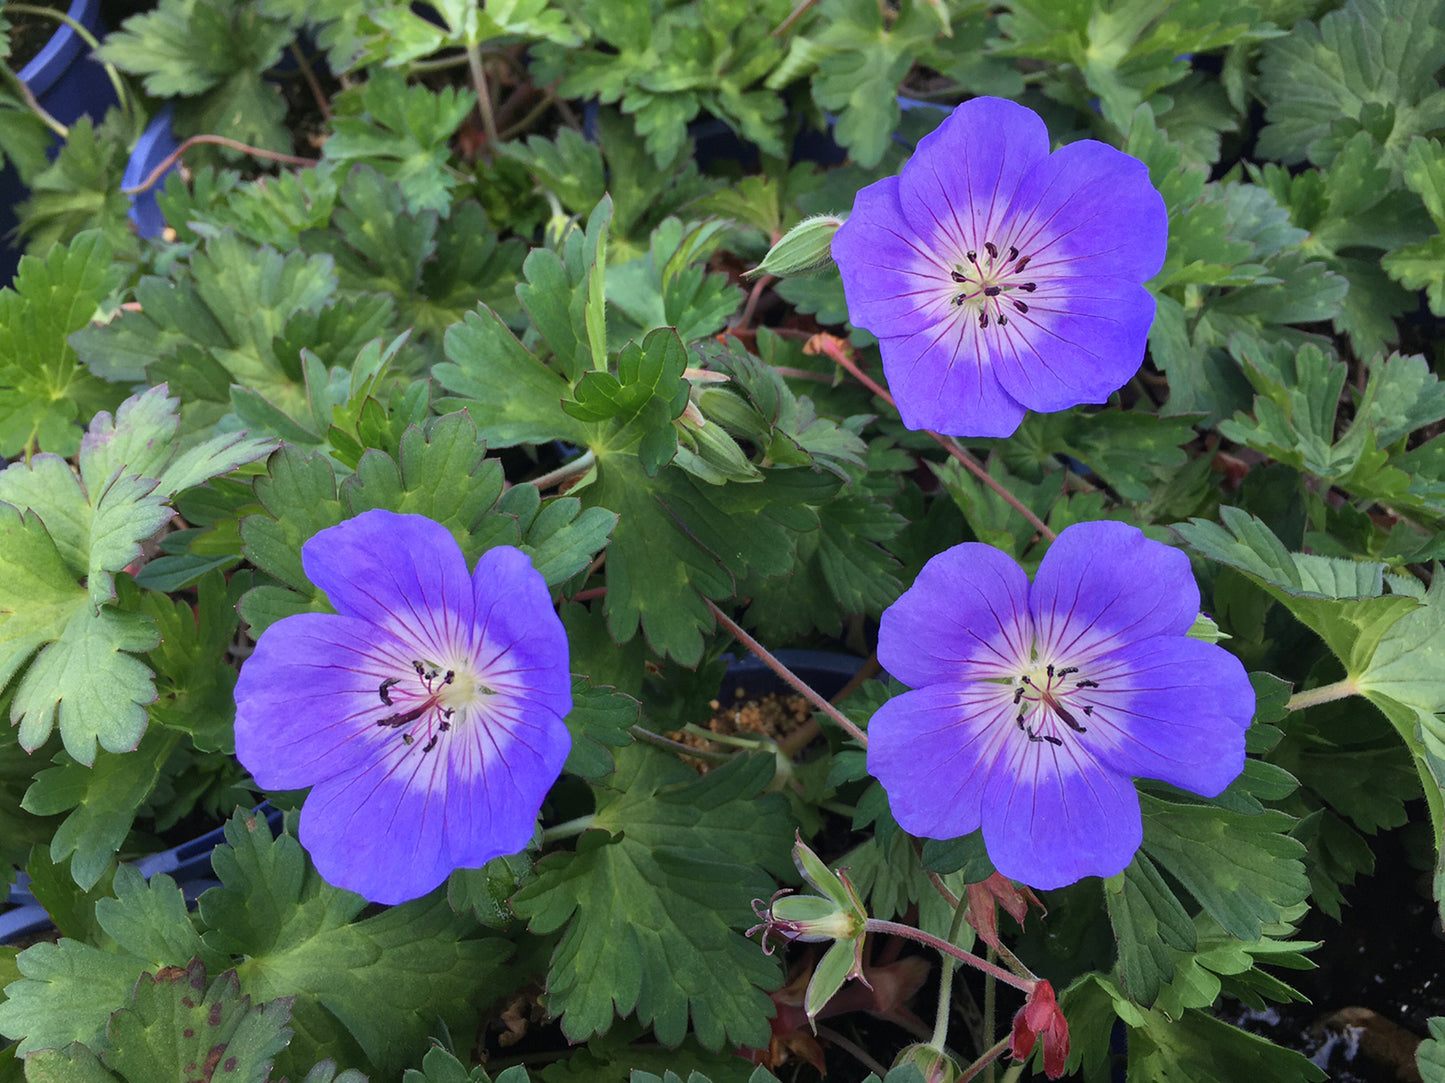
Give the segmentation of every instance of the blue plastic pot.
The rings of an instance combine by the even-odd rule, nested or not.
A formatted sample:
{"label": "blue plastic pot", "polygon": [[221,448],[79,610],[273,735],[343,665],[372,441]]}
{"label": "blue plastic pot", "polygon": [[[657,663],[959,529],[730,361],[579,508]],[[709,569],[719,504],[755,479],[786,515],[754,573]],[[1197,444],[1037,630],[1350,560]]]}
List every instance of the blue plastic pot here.
{"label": "blue plastic pot", "polygon": [[[17,73],[45,110],[66,126],[83,116],[99,119],[109,107],[117,102],[116,93],[101,64],[92,58],[85,40],[68,24],[59,23],[55,32],[39,53]],[[15,205],[27,197],[28,192],[14,168],[8,164],[0,174],[0,283],[8,284],[13,276],[21,254],[12,233],[17,224]],[[99,0],[73,0],[66,14],[98,38],[104,34]],[[52,158],[59,148],[58,139],[51,147]]]}
{"label": "blue plastic pot", "polygon": [[[123,191],[139,186],[161,162],[180,146],[173,132],[174,106],[168,102],[149,123],[133,150],[124,173],[121,186]],[[141,238],[153,238],[161,235],[167,224],[157,202],[156,195],[163,187],[166,179],[178,166],[174,162],[156,183],[143,192],[131,195],[128,215]]]}

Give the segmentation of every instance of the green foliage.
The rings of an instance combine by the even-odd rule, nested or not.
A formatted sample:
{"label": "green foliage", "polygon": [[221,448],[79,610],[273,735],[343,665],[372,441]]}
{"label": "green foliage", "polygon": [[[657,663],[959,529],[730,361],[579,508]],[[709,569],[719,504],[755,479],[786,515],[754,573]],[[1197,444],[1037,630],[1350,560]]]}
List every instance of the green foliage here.
{"label": "green foliage", "polygon": [[785,805],[778,796],[757,796],[773,775],[772,757],[739,758],[699,779],[675,760],[648,749],[638,748],[618,756],[618,773],[598,790],[597,830],[584,833],[575,853],[551,855],[540,864],[537,878],[513,899],[514,908],[536,934],[566,928],[548,970],[547,993],[550,1010],[561,1015],[563,1030],[574,1043],[610,1029],[615,1014],[651,1024],[662,1043],[677,1045],[690,1028],[705,1048],[766,1043],[770,1003],[764,991],[780,981],[775,965],[737,931],[752,922],[751,898],[771,895],[772,879],[789,867]]}
{"label": "green foliage", "polygon": [[112,261],[114,251],[101,233],[91,232],[77,238],[68,246],[57,246],[43,262],[33,256],[22,259],[13,287],[0,289],[0,457],[43,450],[71,456],[78,449],[80,432],[75,424],[116,401],[114,393],[82,367],[66,337],[88,324],[98,307],[118,286],[122,277]]}
{"label": "green foliage", "polygon": [[470,90],[448,87],[436,93],[420,85],[406,84],[401,75],[389,69],[375,70],[361,88],[337,102],[344,112],[333,119],[333,133],[323,146],[325,159],[339,162],[363,161],[399,184],[411,213],[430,210],[446,214],[456,180],[448,165],[448,141],[475,105],[475,96]]}
{"label": "green foliage", "polygon": [[44,454],[0,471],[0,533],[6,538],[0,565],[0,687],[7,686],[27,660],[31,663],[15,688],[10,713],[26,749],[40,748],[58,723],[67,752],[82,764],[93,763],[97,743],[112,753],[134,749],[148,723],[144,705],[156,699],[151,671],[133,655],[157,646],[154,621],[117,597],[113,576],[141,555],[140,545],[171,518],[170,501],[177,493],[264,455],[270,444],[234,433],[181,449],[174,440],[179,421],[164,384],[123,402],[114,415],[98,413],[81,443],[78,475],[59,457]]}
{"label": "green foliage", "polygon": [[1396,170],[1411,139],[1445,125],[1445,95],[1434,75],[1445,60],[1445,28],[1439,24],[1435,0],[1350,0],[1340,9],[1324,15],[1317,23],[1302,22],[1288,35],[1267,44],[1262,57],[1259,90],[1267,105],[1267,124],[1260,134],[1259,154],[1293,164],[1305,160],[1328,165],[1343,144],[1359,131],[1367,131]]}
{"label": "green foliage", "polygon": [[535,46],[534,73],[542,83],[560,79],[559,94],[596,99],[608,104],[620,103],[623,113],[630,115],[657,167],[666,167],[686,144],[688,123],[703,112],[723,120],[742,137],[770,154],[784,154],[780,125],[786,110],[782,100],[759,85],[781,57],[781,46],[769,32],[786,18],[790,9],[786,0],[725,0],[703,8],[673,0],[619,0],[604,7],[579,9],[578,21],[598,47],[577,49],[548,41]]}
{"label": "green foliage", "polygon": [[230,3],[225,0],[162,0],[153,11],[132,16],[102,44],[98,57],[127,73],[141,77],[147,93],[159,99],[204,96],[181,112],[183,129],[212,132],[243,142],[281,151],[291,150],[290,135],[283,123],[286,108],[279,94],[263,80],[263,74],[278,62],[293,33],[286,24],[269,19],[255,5]]}

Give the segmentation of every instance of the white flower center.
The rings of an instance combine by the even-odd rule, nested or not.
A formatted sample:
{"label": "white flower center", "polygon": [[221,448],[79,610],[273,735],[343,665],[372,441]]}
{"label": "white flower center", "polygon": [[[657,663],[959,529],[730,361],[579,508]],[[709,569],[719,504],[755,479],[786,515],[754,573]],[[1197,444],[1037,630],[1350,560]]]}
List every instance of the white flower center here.
{"label": "white flower center", "polygon": [[985,242],[983,257],[975,250],[965,252],[965,260],[956,264],[949,272],[951,278],[959,287],[953,298],[953,304],[978,314],[979,326],[986,329],[991,320],[1001,327],[1007,325],[1010,310],[1022,314],[1029,312],[1029,305],[1014,294],[1019,293],[1033,293],[1037,287],[1035,282],[1018,280],[1032,258],[1011,245],[1003,252],[994,242]]}
{"label": "white flower center", "polygon": [[456,668],[446,668],[420,660],[412,660],[412,675],[388,678],[379,685],[378,695],[383,711],[389,711],[376,721],[377,726],[401,730],[401,741],[410,747],[422,733],[427,737],[420,751],[426,754],[434,749],[443,735],[452,729],[454,716],[460,712],[462,720],[496,691],[484,685],[466,660],[458,660]]}
{"label": "white flower center", "polygon": [[1097,682],[1078,677],[1079,666],[1056,667],[1053,663],[1019,675],[1013,694],[1013,703],[1018,706],[1016,722],[1032,742],[1044,741],[1056,746],[1063,743],[1057,732],[1059,722],[1078,735],[1088,732],[1084,721],[1093,713],[1094,705],[1078,702],[1084,690],[1099,687]]}

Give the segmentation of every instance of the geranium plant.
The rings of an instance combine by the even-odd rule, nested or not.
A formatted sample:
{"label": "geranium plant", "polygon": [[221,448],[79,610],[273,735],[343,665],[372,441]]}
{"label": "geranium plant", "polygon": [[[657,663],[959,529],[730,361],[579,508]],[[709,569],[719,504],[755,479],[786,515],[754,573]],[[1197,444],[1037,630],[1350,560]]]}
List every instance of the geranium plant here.
{"label": "geranium plant", "polygon": [[[0,1081],[232,1078],[320,1083],[622,1079],[999,1078],[1320,1080],[1331,1051],[1255,1034],[1271,1011],[1294,1011],[1337,945],[1369,933],[1349,907],[1403,851],[1430,872],[1418,908],[1435,917],[1445,896],[1445,601],[1434,578],[1445,517],[1441,319],[1445,312],[1441,0],[1246,5],[644,0],[323,4],[163,0],[110,33],[99,53],[144,96],[179,96],[177,153],[152,171],[167,232],[137,238],[116,217],[118,143],[72,138],[46,172],[47,198],[20,209],[29,252],[0,301],[0,816],[8,901],[0,923]],[[1428,1083],[1445,1082],[1445,1004],[1420,993],[1410,1060]],[[753,659],[774,682],[749,703]]]}

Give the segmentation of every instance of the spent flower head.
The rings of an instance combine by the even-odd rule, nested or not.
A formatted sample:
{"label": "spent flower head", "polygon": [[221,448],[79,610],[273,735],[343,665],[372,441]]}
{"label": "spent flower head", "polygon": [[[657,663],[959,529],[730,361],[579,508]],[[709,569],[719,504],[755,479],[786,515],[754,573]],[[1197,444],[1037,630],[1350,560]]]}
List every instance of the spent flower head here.
{"label": "spent flower head", "polygon": [[878,336],[887,380],[905,425],[960,436],[1004,437],[1016,430],[1027,409],[1049,412],[1087,403],[1101,403],[1132,376],[1141,362],[1156,303],[1142,284],[1162,267],[1167,239],[1167,211],[1142,162],[1102,143],[1083,139],[1052,152],[1044,122],[1026,106],[986,96],[965,102],[921,143],[900,174],[863,188],[832,243],[853,323]]}
{"label": "spent flower head", "polygon": [[521,550],[502,545],[485,552],[469,575],[463,553],[447,529],[426,517],[373,510],[315,534],[302,548],[305,574],[328,595],[336,614],[305,613],[284,618],[263,632],[236,685],[236,755],[263,789],[311,788],[301,812],[299,837],[325,879],[376,902],[397,903],[429,892],[457,868],[479,867],[493,858],[521,851],[530,841],[541,802],[558,777],[571,745],[562,720],[571,708],[568,644],[544,581]]}
{"label": "spent flower head", "polygon": [[881,620],[877,658],[892,675],[914,688],[883,704],[869,724],[868,767],[886,790],[894,817],[911,834],[948,840],[981,829],[989,857],[1002,875],[1039,888],[1058,888],[1090,875],[1113,876],[1128,865],[1143,838],[1140,805],[1132,777],[1157,779],[1209,797],[1219,794],[1243,770],[1245,734],[1256,700],[1242,664],[1221,647],[1189,637],[1200,596],[1185,554],[1119,522],[1086,522],[1067,527],[1048,550],[1032,583],[1012,558],[987,544],[963,543],[935,556]]}

